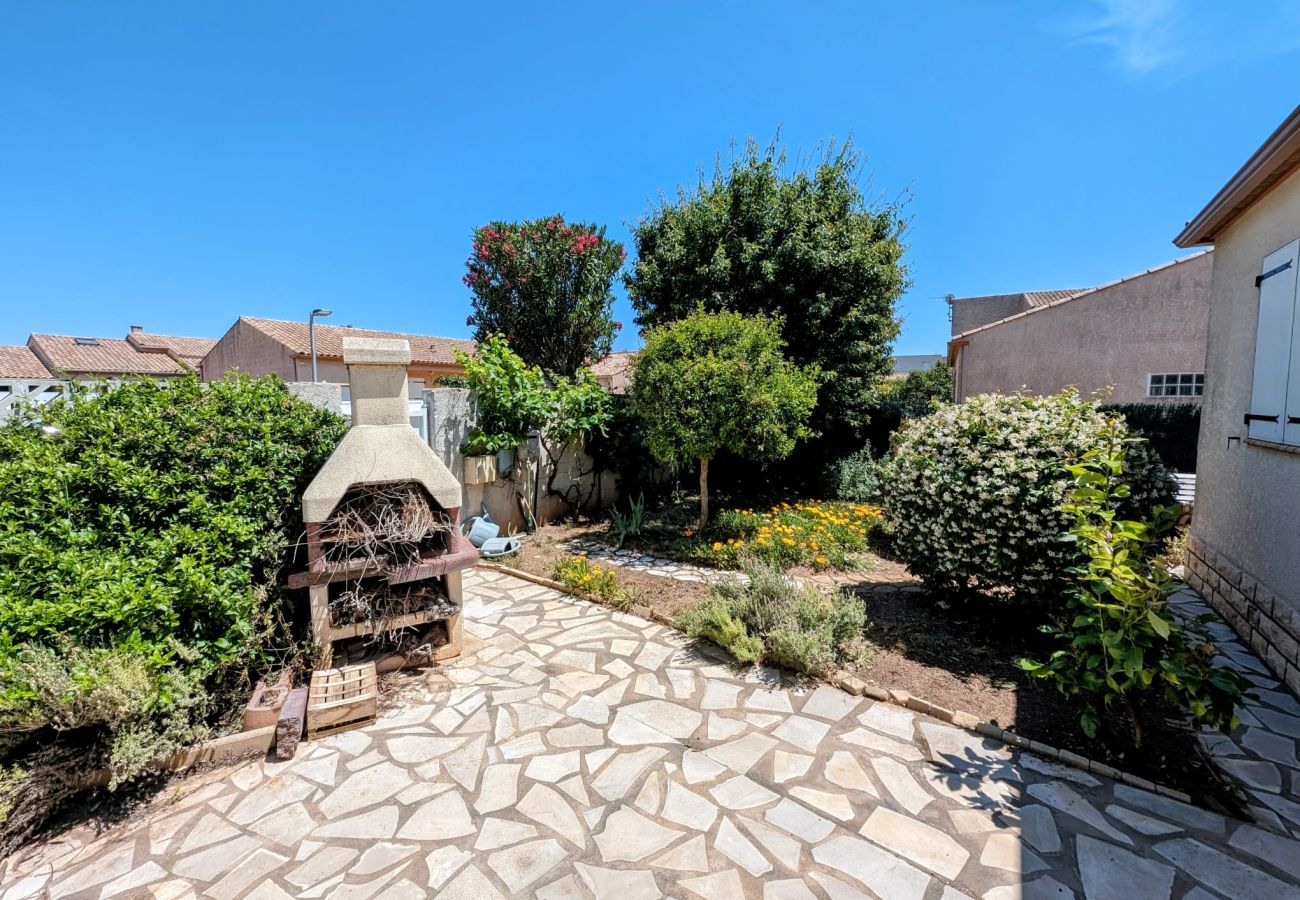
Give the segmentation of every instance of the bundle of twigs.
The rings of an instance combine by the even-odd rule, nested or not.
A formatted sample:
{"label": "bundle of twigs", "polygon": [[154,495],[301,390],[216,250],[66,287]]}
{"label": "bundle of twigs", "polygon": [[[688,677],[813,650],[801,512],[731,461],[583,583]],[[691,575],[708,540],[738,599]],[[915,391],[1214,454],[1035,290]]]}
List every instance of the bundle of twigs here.
{"label": "bundle of twigs", "polygon": [[383,630],[386,622],[414,612],[430,611],[438,615],[450,615],[456,611],[455,604],[448,599],[437,581],[424,581],[390,586],[384,581],[373,582],[366,580],[347,583],[329,602],[330,621],[334,627],[358,623],[367,623],[373,626],[376,633]]}
{"label": "bundle of twigs", "polygon": [[326,560],[332,563],[368,560],[393,566],[411,565],[419,562],[422,550],[431,546],[434,538],[453,532],[454,525],[445,512],[434,505],[420,485],[409,483],[362,485],[350,489],[333,514],[323,525],[320,534]]}

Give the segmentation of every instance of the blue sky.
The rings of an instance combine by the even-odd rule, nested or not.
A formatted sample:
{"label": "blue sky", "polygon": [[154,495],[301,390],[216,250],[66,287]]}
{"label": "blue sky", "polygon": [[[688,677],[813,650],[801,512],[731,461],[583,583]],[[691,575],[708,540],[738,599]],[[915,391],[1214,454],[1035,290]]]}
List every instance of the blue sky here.
{"label": "blue sky", "polygon": [[[1089,286],[1177,257],[1171,238],[1300,99],[1300,3],[1269,0],[1240,4],[1163,0],[1056,3],[567,3],[35,3],[0,0],[0,343],[22,343],[29,331],[120,336],[134,323],[158,333],[218,336],[241,314],[302,320],[314,305],[334,308],[333,323],[462,336],[469,298],[460,281],[473,227],[490,219],[564,215],[604,223],[619,240],[660,192],[671,192],[736,141],[780,135],[795,152],[849,134],[868,156],[872,196],[909,196],[912,289],[904,299],[900,353],[942,352],[948,329],[942,295]],[[631,325],[631,309],[620,293],[617,314]],[[637,342],[629,326],[620,346]]]}

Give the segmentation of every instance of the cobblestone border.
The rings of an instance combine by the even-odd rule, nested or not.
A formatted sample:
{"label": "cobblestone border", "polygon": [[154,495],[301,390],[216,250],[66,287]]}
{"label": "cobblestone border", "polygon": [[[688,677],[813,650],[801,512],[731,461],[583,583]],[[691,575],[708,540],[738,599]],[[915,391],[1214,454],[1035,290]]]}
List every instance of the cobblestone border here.
{"label": "cobblestone border", "polygon": [[[931,716],[951,725],[981,734],[1005,744],[1089,773],[1110,778],[1124,784],[1194,805],[1192,798],[1186,793],[1098,762],[1076,753],[1026,738],[962,710],[954,710],[932,703],[901,690],[890,690],[870,685],[856,677],[836,672],[823,680],[850,694],[902,707]],[[519,569],[492,563],[479,562],[478,568],[510,575],[603,606],[613,607],[603,598],[574,590],[560,582]],[[675,628],[670,618],[640,603],[618,611],[638,616],[669,628]]]}

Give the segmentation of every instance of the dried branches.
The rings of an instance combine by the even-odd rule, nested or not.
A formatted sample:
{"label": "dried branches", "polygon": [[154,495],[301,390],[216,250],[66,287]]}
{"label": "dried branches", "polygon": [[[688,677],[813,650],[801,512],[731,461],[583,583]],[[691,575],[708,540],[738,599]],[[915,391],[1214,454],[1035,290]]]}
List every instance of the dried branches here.
{"label": "dried branches", "polygon": [[424,550],[445,549],[454,526],[444,511],[436,507],[421,486],[410,482],[395,484],[369,484],[352,487],[328,520],[322,525],[320,537],[326,562],[334,563],[371,560],[378,569],[381,565],[402,566],[418,563]]}

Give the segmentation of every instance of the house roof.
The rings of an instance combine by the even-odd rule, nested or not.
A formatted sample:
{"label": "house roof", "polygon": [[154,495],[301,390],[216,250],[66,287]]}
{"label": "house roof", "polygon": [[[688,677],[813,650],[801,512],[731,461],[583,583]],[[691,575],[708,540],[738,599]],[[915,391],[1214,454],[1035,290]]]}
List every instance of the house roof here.
{"label": "house roof", "polygon": [[592,365],[590,369],[597,378],[609,378],[625,372],[632,364],[640,351],[620,351],[610,353]]}
{"label": "house roof", "polygon": [[[317,357],[324,359],[342,359],[342,338],[347,337],[365,337],[407,340],[410,345],[413,364],[456,366],[455,349],[471,354],[476,346],[473,341],[367,329],[319,324],[315,325]],[[310,354],[309,327],[307,323],[249,317],[241,317],[240,321],[245,323],[282,344],[294,354],[305,356]]]}
{"label": "house roof", "polygon": [[1174,240],[1175,245],[1185,248],[1213,243],[1219,233],[1274,186],[1293,172],[1300,164],[1300,106],[1297,106],[1281,124],[1196,216],[1189,221]]}
{"label": "house roof", "polygon": [[141,331],[133,331],[127,335],[126,340],[140,350],[148,352],[159,352],[168,354],[196,366],[215,344],[217,340],[206,338],[184,337],[154,334]]}
{"label": "house roof", "polygon": [[27,344],[51,370],[65,373],[167,375],[181,374],[185,370],[177,360],[163,352],[143,352],[124,339],[96,338],[32,333]]}
{"label": "house roof", "polygon": [[50,379],[52,374],[31,349],[25,346],[0,346],[0,377],[7,378],[36,379]]}
{"label": "house roof", "polygon": [[969,297],[954,297],[952,303],[960,303],[966,301],[1023,301],[1033,308],[1049,305],[1085,290],[1081,288],[1075,289],[1016,292],[994,295],[984,295]]}
{"label": "house roof", "polygon": [[1030,309],[955,335],[951,338],[952,342],[961,341],[972,335],[998,326],[1004,323],[1012,321],[1092,295],[1115,286],[1135,280],[1169,268],[1202,258],[1213,252],[1211,249],[1199,251],[1195,253],[1101,285],[1074,293],[1062,292],[1066,295],[1054,301],[1036,306]]}

